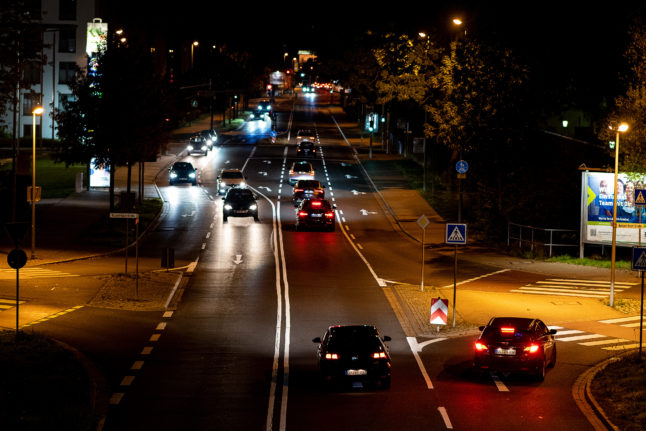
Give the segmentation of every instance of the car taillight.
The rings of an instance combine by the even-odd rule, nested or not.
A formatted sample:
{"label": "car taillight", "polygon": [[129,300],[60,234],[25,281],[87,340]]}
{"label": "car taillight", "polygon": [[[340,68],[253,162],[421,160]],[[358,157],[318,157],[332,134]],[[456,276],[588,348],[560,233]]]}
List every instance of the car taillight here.
{"label": "car taillight", "polygon": [[524,351],[530,353],[535,353],[539,351],[540,346],[536,344],[532,344],[524,348]]}
{"label": "car taillight", "polygon": [[304,211],[299,211],[298,214],[298,216],[302,218],[302,217],[306,217],[308,216],[308,212]]}
{"label": "car taillight", "polygon": [[515,332],[515,328],[511,327],[501,327],[500,330],[501,333],[506,334],[512,334]]}
{"label": "car taillight", "polygon": [[372,354],[372,358],[375,359],[382,359],[386,358],[386,356],[385,352],[376,352]]}
{"label": "car taillight", "polygon": [[319,201],[313,201],[311,204],[312,207],[319,207],[321,206],[321,202]]}
{"label": "car taillight", "polygon": [[303,189],[301,188],[294,188],[294,192],[296,193],[301,192],[303,192]]}
{"label": "car taillight", "polygon": [[475,345],[475,350],[479,352],[487,351],[488,349],[488,348],[485,344],[480,342],[476,342]]}
{"label": "car taillight", "polygon": [[334,213],[332,212],[326,212],[325,215],[326,218],[334,218]]}
{"label": "car taillight", "polygon": [[337,353],[326,353],[325,358],[326,359],[332,360],[336,360],[340,358],[339,357]]}

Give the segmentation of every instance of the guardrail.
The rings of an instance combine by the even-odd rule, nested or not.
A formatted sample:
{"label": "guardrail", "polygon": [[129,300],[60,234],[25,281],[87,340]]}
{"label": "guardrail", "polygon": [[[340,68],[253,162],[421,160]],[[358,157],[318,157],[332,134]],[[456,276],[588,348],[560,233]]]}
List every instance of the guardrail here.
{"label": "guardrail", "polygon": [[552,229],[540,228],[512,223],[508,223],[507,245],[510,246],[517,244],[519,248],[529,247],[531,252],[538,248],[543,248],[547,247],[549,250],[548,254],[551,258],[554,247],[579,247],[578,237],[579,231],[568,229]]}

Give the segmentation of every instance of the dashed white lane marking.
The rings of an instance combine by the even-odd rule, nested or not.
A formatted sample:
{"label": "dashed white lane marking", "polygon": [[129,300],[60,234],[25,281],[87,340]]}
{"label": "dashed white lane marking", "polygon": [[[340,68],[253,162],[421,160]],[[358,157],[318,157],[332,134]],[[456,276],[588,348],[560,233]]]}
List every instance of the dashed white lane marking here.
{"label": "dashed white lane marking", "polygon": [[122,386],[130,386],[134,380],[135,378],[135,376],[125,376],[122,380],[120,384]]}
{"label": "dashed white lane marking", "polygon": [[453,427],[445,407],[438,407],[438,410],[440,413],[447,429],[453,429]]}
{"label": "dashed white lane marking", "polygon": [[150,355],[152,353],[153,347],[147,346],[148,347],[144,347],[141,352],[141,355]]}
{"label": "dashed white lane marking", "polygon": [[206,237],[206,239],[210,238],[211,234],[211,232],[207,232]]}
{"label": "dashed white lane marking", "polygon": [[163,316],[164,318],[168,318],[172,317],[173,313],[173,311],[168,311],[164,312]]}
{"label": "dashed white lane marking", "polygon": [[491,374],[491,376],[497,388],[500,392],[509,392],[509,390],[507,386],[502,382],[496,374]]}
{"label": "dashed white lane marking", "polygon": [[154,342],[158,341],[161,335],[162,334],[154,334],[150,337],[149,341]]}
{"label": "dashed white lane marking", "polygon": [[144,361],[135,361],[131,367],[131,370],[139,370],[143,367],[144,363]]}
{"label": "dashed white lane marking", "polygon": [[123,397],[124,395],[124,393],[113,393],[109,401],[109,404],[114,405],[118,405]]}
{"label": "dashed white lane marking", "polygon": [[161,322],[157,325],[156,330],[164,330],[166,326],[166,322]]}

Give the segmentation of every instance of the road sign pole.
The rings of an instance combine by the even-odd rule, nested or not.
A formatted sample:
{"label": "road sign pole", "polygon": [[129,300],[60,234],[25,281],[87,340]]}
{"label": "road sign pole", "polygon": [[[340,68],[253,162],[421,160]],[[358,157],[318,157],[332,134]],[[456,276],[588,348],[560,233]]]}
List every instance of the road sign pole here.
{"label": "road sign pole", "polygon": [[128,272],[128,232],[129,226],[128,219],[126,219],[125,241],[125,272],[126,276]]}
{"label": "road sign pole", "polygon": [[19,268],[16,268],[16,335],[16,342],[18,341],[19,333]]}
{"label": "road sign pole", "polygon": [[425,228],[422,229],[421,256],[421,292],[425,291],[424,290],[424,271],[425,257],[424,253],[425,233]]}
{"label": "road sign pole", "polygon": [[135,224],[136,222],[136,238],[135,242],[136,248],[135,246],[136,252],[136,292],[135,299],[138,300],[138,289],[139,261],[138,245],[139,231],[139,219],[136,219]]}
{"label": "road sign pole", "polygon": [[456,323],[456,299],[457,281],[456,283],[457,275],[457,246],[458,245],[454,246],[454,279],[453,300],[453,327],[455,327]]}
{"label": "road sign pole", "polygon": [[643,335],[643,329],[644,331],[643,323],[643,319],[644,297],[644,271],[641,271],[641,290],[640,323],[640,332],[639,330],[640,335],[639,348],[638,360],[641,361],[642,357]]}

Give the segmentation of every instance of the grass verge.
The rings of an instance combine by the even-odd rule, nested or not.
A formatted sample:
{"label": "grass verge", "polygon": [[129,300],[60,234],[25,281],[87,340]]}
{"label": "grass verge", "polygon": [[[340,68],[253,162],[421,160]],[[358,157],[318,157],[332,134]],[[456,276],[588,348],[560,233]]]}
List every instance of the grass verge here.
{"label": "grass verge", "polygon": [[593,395],[613,424],[623,431],[646,430],[646,360],[642,357],[640,362],[637,352],[633,354],[621,357],[618,361],[611,363],[598,373],[592,382],[591,389]]}
{"label": "grass verge", "polygon": [[72,352],[65,349],[57,343],[41,335],[19,332],[16,339],[16,332],[4,331],[0,333],[0,420],[1,430],[19,430],[24,431],[52,429],[79,430],[92,430],[96,426],[91,409],[90,400],[90,384],[87,374]]}
{"label": "grass verge", "polygon": [[[556,262],[572,264],[577,265],[589,266],[609,269],[611,266],[611,260],[607,259],[595,258],[577,258],[566,255],[560,255],[562,256],[557,256],[546,259],[549,262]],[[624,260],[616,260],[615,265],[616,269],[631,269],[631,262]]]}

